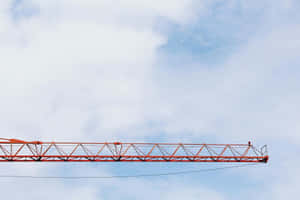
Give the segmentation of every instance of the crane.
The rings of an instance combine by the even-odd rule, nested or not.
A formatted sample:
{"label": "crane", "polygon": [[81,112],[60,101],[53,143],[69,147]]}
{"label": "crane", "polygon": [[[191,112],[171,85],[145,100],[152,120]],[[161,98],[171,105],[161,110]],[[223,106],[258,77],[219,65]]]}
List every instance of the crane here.
{"label": "crane", "polygon": [[104,142],[100,143],[96,142],[53,142],[31,141],[26,141],[18,139],[12,139],[0,138],[0,162],[214,162],[267,163],[269,158],[266,145],[258,149],[253,146],[251,142],[244,144],[213,144],[174,143],[132,143],[110,142]]}

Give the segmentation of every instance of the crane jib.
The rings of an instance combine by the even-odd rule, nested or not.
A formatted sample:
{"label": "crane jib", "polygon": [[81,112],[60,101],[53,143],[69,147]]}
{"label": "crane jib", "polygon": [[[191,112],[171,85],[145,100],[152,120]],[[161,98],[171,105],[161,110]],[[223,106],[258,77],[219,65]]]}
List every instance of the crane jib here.
{"label": "crane jib", "polygon": [[31,141],[27,141],[16,139],[10,139],[0,138],[0,162],[231,162],[250,163],[254,162],[259,163],[267,163],[269,158],[266,145],[258,149],[253,146],[251,142],[244,144],[227,144],[183,143],[133,143],[111,142],[98,143],[96,142],[89,142],[85,143],[81,142],[53,142]]}

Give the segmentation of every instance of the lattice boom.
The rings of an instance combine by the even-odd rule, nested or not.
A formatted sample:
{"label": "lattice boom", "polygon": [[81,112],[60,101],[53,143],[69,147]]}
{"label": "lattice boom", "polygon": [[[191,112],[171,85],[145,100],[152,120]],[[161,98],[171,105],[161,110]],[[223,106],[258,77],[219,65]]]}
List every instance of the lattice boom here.
{"label": "lattice boom", "polygon": [[101,143],[51,142],[29,141],[31,142],[15,139],[3,139],[0,142],[0,162],[86,162],[262,162],[266,163],[268,160],[267,149],[266,145],[259,149],[257,149],[249,142],[246,144],[193,144],[171,143],[123,143],[119,142],[109,143]]}

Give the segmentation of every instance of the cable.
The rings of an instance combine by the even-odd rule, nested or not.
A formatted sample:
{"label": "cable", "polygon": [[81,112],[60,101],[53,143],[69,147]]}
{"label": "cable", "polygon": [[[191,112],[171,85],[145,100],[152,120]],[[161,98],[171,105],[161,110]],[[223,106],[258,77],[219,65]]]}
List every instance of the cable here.
{"label": "cable", "polygon": [[197,173],[213,171],[226,170],[224,169],[240,168],[250,166],[255,166],[259,164],[243,164],[245,165],[240,165],[221,167],[209,169],[193,170],[188,171],[170,172],[166,173],[148,174],[126,175],[106,176],[32,176],[12,175],[0,175],[0,178],[17,178],[36,179],[104,179],[123,178],[132,178],[147,177],[164,176],[177,175],[186,174]]}

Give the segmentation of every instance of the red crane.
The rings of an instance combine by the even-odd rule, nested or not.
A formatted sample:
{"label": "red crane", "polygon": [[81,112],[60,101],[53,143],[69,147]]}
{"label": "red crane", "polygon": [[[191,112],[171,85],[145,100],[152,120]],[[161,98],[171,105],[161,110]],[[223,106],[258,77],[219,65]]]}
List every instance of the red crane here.
{"label": "red crane", "polygon": [[52,142],[30,141],[25,141],[17,139],[10,139],[0,138],[0,162],[244,162],[259,162],[266,163],[268,160],[268,154],[266,145],[259,149],[255,148],[249,141],[247,144],[194,144],[172,143],[132,143],[110,142],[100,143],[92,142],[88,143],[76,142]]}

